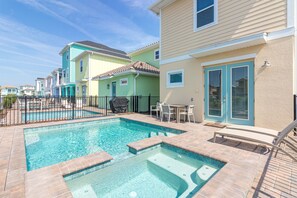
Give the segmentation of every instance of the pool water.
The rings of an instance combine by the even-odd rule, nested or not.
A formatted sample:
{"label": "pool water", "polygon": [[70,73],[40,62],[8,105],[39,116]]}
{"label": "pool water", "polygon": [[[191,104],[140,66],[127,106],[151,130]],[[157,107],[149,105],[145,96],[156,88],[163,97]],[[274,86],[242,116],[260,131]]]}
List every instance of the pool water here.
{"label": "pool water", "polygon": [[[72,119],[73,117],[73,113],[75,118],[86,117],[91,117],[95,115],[99,115],[101,113],[85,110],[73,110],[75,111],[69,110],[65,110],[67,111],[49,111],[31,112],[27,113],[27,121],[32,122],[36,121],[49,120],[69,119]],[[25,113],[22,113],[22,121],[24,124],[25,120]]]}
{"label": "pool water", "polygon": [[33,170],[83,156],[96,152],[105,151],[114,157],[123,153],[128,152],[127,144],[133,142],[150,137],[152,134],[159,133],[169,136],[181,133],[181,131],[135,121],[119,118],[113,119],[105,119],[96,121],[67,124],[36,128],[24,129],[26,153],[27,169],[28,171]]}
{"label": "pool water", "polygon": [[[174,150],[170,147],[164,147],[155,149],[116,163],[110,165],[106,167],[93,172],[78,176],[75,174],[65,177],[66,182],[74,197],[80,198],[89,197],[115,197],[119,198],[124,197],[138,197],[145,198],[156,197],[160,198],[181,197],[191,197],[197,192],[224,166],[224,163],[213,159],[196,154],[190,156],[188,152],[184,151],[180,153],[181,149]],[[182,153],[188,153],[185,155]]]}

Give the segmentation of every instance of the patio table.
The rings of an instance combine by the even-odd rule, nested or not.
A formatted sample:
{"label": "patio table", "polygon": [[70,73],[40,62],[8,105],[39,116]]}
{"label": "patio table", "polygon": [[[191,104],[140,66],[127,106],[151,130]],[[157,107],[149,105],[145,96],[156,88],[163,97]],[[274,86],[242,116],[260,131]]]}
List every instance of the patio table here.
{"label": "patio table", "polygon": [[180,110],[185,109],[189,106],[188,105],[180,104],[173,104],[169,106],[173,108],[176,110],[176,122],[179,123],[180,123]]}

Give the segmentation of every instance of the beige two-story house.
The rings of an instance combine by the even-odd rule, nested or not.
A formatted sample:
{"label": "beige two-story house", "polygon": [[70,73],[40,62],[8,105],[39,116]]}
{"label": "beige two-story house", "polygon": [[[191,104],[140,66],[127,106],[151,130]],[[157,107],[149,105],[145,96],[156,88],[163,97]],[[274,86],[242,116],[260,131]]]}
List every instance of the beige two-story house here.
{"label": "beige two-story house", "polygon": [[269,128],[280,129],[286,125],[294,119],[294,102],[293,98],[296,93],[297,86],[296,51],[296,0],[163,0],[159,0],[149,8],[160,16],[160,30],[160,93],[161,101],[169,103],[195,104],[195,117],[201,122],[206,121],[260,126]]}

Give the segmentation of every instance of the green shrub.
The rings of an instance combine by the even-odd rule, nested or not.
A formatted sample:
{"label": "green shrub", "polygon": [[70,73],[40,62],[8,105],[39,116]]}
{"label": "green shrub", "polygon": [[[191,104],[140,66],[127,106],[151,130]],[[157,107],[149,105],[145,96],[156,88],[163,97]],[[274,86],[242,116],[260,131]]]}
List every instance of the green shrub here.
{"label": "green shrub", "polygon": [[3,107],[7,109],[10,108],[12,108],[12,105],[16,102],[17,98],[17,96],[13,94],[8,94],[8,95],[4,97],[3,103]]}

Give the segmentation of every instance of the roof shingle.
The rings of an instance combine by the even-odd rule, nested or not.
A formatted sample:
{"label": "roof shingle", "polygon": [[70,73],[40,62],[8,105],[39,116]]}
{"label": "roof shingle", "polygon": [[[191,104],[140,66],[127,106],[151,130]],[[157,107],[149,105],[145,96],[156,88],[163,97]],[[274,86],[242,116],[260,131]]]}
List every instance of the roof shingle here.
{"label": "roof shingle", "polygon": [[119,74],[125,72],[129,71],[133,71],[146,72],[154,74],[158,74],[160,73],[159,69],[155,67],[150,65],[147,63],[139,61],[136,61],[136,62],[123,66],[99,75],[93,78],[95,79],[102,78]]}

